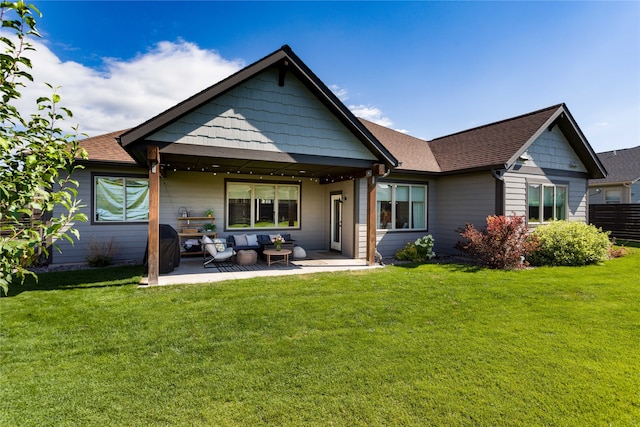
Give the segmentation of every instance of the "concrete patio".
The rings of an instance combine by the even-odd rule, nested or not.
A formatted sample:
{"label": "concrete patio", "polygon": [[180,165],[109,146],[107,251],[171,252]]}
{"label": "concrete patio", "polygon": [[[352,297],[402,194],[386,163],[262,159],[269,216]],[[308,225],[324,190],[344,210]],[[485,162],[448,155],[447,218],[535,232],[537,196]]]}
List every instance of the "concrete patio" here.
{"label": "concrete patio", "polygon": [[[213,282],[271,276],[311,274],[310,273],[352,270],[360,270],[380,268],[380,265],[368,266],[366,260],[346,258],[337,253],[326,251],[307,251],[307,257],[303,259],[291,259],[288,266],[280,263],[267,266],[266,261],[259,260],[258,264],[246,266],[240,266],[232,262],[223,263],[207,268],[203,268],[203,260],[201,256],[187,257],[182,258],[179,267],[169,274],[160,274],[157,285],[166,285]],[[146,277],[142,278],[141,285],[147,285]]]}

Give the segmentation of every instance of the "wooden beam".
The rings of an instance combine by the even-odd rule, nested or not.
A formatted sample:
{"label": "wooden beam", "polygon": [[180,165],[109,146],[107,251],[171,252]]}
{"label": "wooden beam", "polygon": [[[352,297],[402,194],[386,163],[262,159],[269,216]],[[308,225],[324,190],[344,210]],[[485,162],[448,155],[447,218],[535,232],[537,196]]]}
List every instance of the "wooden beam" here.
{"label": "wooden beam", "polygon": [[386,171],[386,167],[385,164],[374,164],[372,168],[372,173],[374,177],[376,176],[380,176],[384,175]]}
{"label": "wooden beam", "polygon": [[159,273],[159,198],[161,169],[160,164],[160,152],[158,146],[148,146],[147,151],[147,157],[149,168],[149,209],[148,232],[148,285],[157,285]]}
{"label": "wooden beam", "polygon": [[287,70],[289,64],[287,60],[283,60],[285,61],[282,61],[279,67],[279,71],[278,84],[281,87],[283,87],[285,83],[285,78]]}

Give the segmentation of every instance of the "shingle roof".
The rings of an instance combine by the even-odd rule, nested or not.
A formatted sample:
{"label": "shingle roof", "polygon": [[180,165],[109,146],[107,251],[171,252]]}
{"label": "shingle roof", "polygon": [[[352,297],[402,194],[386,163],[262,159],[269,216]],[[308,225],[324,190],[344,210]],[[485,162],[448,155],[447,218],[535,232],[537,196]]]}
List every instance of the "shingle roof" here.
{"label": "shingle roof", "polygon": [[437,161],[428,145],[427,141],[396,131],[360,118],[359,119],[367,128],[391,153],[401,163],[395,170],[406,170],[428,172],[439,172],[440,168]]}
{"label": "shingle roof", "polygon": [[443,172],[460,171],[473,169],[498,167],[507,163],[541,128],[564,104],[559,104],[541,110],[442,137],[429,141],[429,145]]}
{"label": "shingle roof", "polygon": [[640,179],[640,146],[631,148],[597,153],[598,157],[605,167],[609,174],[605,179],[593,179],[589,181],[590,185],[598,184],[631,182],[632,183]]}
{"label": "shingle roof", "polygon": [[95,162],[103,162],[125,164],[137,164],[134,160],[118,143],[116,138],[123,134],[127,130],[121,130],[102,135],[97,136],[84,139],[79,142],[80,146],[86,150],[88,155],[88,161]]}
{"label": "shingle roof", "polygon": [[[576,130],[575,134],[581,134],[579,130],[566,123],[573,123],[563,103],[548,108],[428,141],[417,138],[376,124],[363,119],[358,119],[361,125],[399,162],[398,171],[409,171],[427,173],[452,173],[477,170],[485,170],[503,167],[519,153],[525,149],[550,122],[556,123],[555,117],[563,117],[564,125]],[[89,153],[89,161],[132,165],[136,164],[132,157],[120,146],[116,139],[128,131],[124,130],[81,140],[81,145]],[[613,164],[607,163],[607,169],[626,173],[632,170],[630,181],[639,178],[640,147],[627,150],[619,150],[617,158],[612,160],[627,163]],[[584,151],[583,158],[592,163],[591,168],[596,170],[602,167],[603,159],[611,159],[612,152],[604,153],[592,160],[589,154]],[[590,180],[595,183],[622,181],[622,177],[617,173],[604,180]],[[591,150],[588,144],[582,144],[578,146],[583,150]]]}

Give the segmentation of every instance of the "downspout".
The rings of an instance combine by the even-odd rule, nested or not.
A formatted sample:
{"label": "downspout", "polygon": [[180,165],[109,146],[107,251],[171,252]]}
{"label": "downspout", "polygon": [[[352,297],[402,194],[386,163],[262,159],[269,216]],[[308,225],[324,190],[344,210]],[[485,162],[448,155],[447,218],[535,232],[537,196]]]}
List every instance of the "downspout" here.
{"label": "downspout", "polygon": [[504,176],[506,172],[509,168],[508,164],[504,164],[504,169],[492,169],[491,173],[495,180],[494,199],[495,197],[494,207],[494,211],[495,215],[505,215],[505,191]]}

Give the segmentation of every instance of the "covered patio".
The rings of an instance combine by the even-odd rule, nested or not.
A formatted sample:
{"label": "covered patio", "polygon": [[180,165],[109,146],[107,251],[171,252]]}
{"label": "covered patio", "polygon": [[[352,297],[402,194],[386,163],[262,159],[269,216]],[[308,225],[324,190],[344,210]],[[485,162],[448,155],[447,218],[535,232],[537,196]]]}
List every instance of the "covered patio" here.
{"label": "covered patio", "polygon": [[[181,259],[180,265],[171,273],[160,275],[157,280],[157,285],[166,285],[214,282],[272,276],[309,274],[323,272],[331,272],[351,270],[361,270],[378,268],[382,265],[371,265],[364,259],[355,259],[346,257],[332,251],[308,251],[305,259],[291,259],[288,266],[280,263],[267,266],[266,261],[260,260],[257,264],[244,266],[237,265],[234,261],[221,263],[211,268],[204,268],[202,258],[197,256]],[[148,285],[148,277],[143,277],[141,285]]]}
{"label": "covered patio", "polygon": [[[376,180],[398,165],[398,161],[286,45],[281,49],[120,136],[119,143],[140,166],[148,167],[149,198],[148,239],[149,286],[177,280],[159,276],[158,265],[159,243],[159,223],[176,224],[176,212],[182,205],[196,211],[215,210],[217,218],[213,218],[217,237],[225,238],[236,233],[259,234],[289,233],[308,250],[336,250],[347,256],[351,265],[375,265]],[[251,274],[246,271],[221,271],[217,278],[225,274]],[[312,267],[296,262],[290,269]]]}

